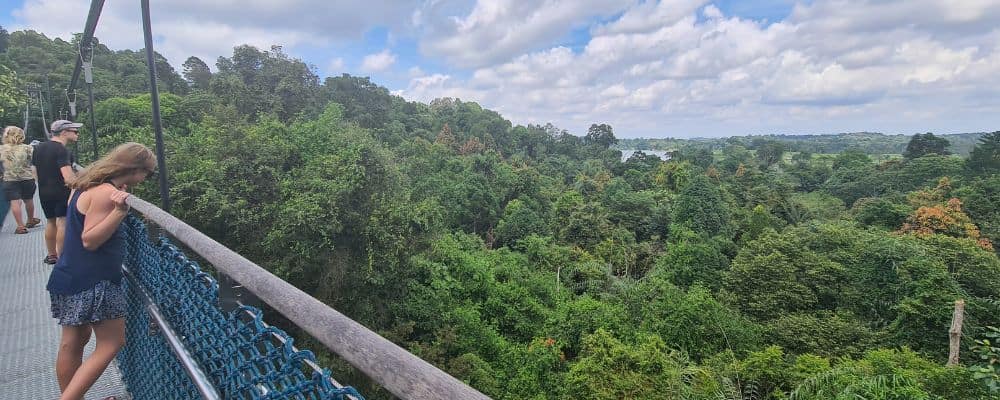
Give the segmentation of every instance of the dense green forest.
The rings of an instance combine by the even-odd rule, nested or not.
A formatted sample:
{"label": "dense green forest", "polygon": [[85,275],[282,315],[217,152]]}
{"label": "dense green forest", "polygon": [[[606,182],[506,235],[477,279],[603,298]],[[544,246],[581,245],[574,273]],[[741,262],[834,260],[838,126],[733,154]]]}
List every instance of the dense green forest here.
{"label": "dense green forest", "polygon": [[[780,143],[788,152],[802,152],[824,154],[834,154],[849,150],[856,150],[872,155],[902,154],[913,135],[887,135],[879,133],[858,132],[829,135],[772,135],[738,136],[710,139],[705,138],[687,139],[651,139],[647,138],[629,139],[621,139],[617,147],[621,149],[654,150],[670,151],[685,147],[700,147],[715,151],[719,151],[731,145],[738,145],[752,150],[776,142]],[[943,136],[949,143],[946,149],[949,153],[967,156],[985,133],[944,134]]]}
{"label": "dense green forest", "polygon": [[[320,79],[309,66],[274,47],[266,50],[241,45],[216,61],[214,73],[202,59],[188,58],[179,74],[162,57],[158,66],[173,214],[342,312],[496,399],[990,399],[998,396],[1000,284],[1000,131],[980,136],[967,157],[950,154],[951,136],[917,135],[907,138],[896,158],[877,162],[859,141],[840,146],[835,138],[818,148],[796,148],[775,137],[738,137],[707,146],[681,144],[668,162],[639,152],[622,163],[613,127],[597,122],[578,137],[551,124],[518,126],[476,103],[446,98],[426,104],[406,101],[366,78],[347,75]],[[150,100],[141,52],[111,50],[99,46],[95,60],[96,115],[101,151],[127,139],[152,144]],[[16,88],[27,81],[64,88],[73,64],[75,44],[29,31],[2,33],[0,54],[0,119],[18,124],[24,100]],[[953,305],[958,298],[967,302],[960,366],[945,367]],[[368,398],[391,398],[331,354],[322,356],[341,382],[357,385]],[[158,199],[152,183],[136,189],[148,200]],[[89,132],[84,132],[79,152],[88,154]]]}

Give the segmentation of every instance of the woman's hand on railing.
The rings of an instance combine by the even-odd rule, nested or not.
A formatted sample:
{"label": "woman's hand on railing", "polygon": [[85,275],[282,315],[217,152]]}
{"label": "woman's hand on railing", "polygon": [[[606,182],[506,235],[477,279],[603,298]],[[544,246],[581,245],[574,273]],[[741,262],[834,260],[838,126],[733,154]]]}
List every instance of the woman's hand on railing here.
{"label": "woman's hand on railing", "polygon": [[113,191],[110,196],[111,201],[114,203],[116,210],[121,211],[127,213],[130,207],[126,202],[127,197],[130,195],[127,191],[127,185],[123,184],[121,188]]}

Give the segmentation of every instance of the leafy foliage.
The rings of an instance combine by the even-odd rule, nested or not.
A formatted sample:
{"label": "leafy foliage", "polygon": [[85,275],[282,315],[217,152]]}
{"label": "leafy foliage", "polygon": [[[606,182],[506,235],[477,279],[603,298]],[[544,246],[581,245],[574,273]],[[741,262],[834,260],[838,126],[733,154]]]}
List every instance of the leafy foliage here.
{"label": "leafy foliage", "polygon": [[[158,56],[164,90],[161,100],[174,214],[319,299],[496,399],[636,398],[729,399],[825,399],[829,398],[982,399],[991,395],[985,370],[942,367],[953,301],[967,300],[966,333],[982,341],[962,344],[967,365],[989,366],[995,357],[982,346],[1000,323],[1000,260],[988,245],[1000,238],[1000,172],[994,162],[996,134],[892,136],[864,133],[808,137],[775,135],[703,140],[617,139],[610,124],[594,124],[579,137],[551,124],[518,126],[474,102],[445,97],[426,104],[407,101],[367,78],[344,75],[319,79],[312,67],[274,47],[239,46],[216,62],[217,73],[196,57],[187,58],[180,75]],[[100,151],[126,140],[151,144],[150,103],[142,54],[97,46],[97,119],[101,128]],[[0,50],[0,78],[64,86],[76,45],[29,31],[11,32],[6,51]],[[355,381],[370,398],[391,398],[342,361],[323,353],[341,380]],[[622,163],[620,148],[672,150],[666,161],[638,152]],[[135,188],[139,196],[156,198],[152,184]],[[17,111],[24,101],[7,96],[3,107]]]}
{"label": "leafy foliage", "polygon": [[917,134],[912,137],[903,154],[904,158],[911,159],[918,158],[929,154],[948,155],[949,153],[946,149],[949,144],[948,140],[934,135],[935,134],[929,132],[924,134]]}
{"label": "leafy foliage", "polygon": [[3,65],[0,65],[0,116],[3,120],[3,125],[6,126],[8,121],[15,121],[17,112],[22,108],[25,100],[21,91],[19,81],[15,72]]}
{"label": "leafy foliage", "polygon": [[976,339],[972,349],[978,358],[977,365],[970,367],[974,378],[983,381],[992,393],[1000,393],[1000,329],[993,327],[988,327],[988,331],[984,334],[982,339]]}
{"label": "leafy foliage", "polygon": [[711,236],[720,235],[727,236],[731,234],[731,218],[717,186],[711,183],[708,178],[702,175],[697,175],[683,188],[677,198],[674,208],[672,221],[676,224],[690,229],[694,232]]}
{"label": "leafy foliage", "polygon": [[982,136],[976,147],[972,150],[967,163],[968,168],[976,173],[988,173],[1000,170],[1000,131],[996,131]]}

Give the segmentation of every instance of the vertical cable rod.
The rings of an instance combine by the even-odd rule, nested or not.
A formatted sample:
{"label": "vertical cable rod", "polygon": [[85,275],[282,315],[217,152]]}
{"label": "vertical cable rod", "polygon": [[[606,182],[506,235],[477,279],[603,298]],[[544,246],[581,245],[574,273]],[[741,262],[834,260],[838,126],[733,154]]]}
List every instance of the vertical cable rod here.
{"label": "vertical cable rod", "polygon": [[169,212],[170,208],[170,201],[169,196],[166,165],[164,151],[164,144],[160,111],[159,98],[157,84],[157,77],[154,56],[150,17],[149,0],[140,0],[144,32],[145,48],[146,55],[150,79],[150,88],[152,108],[152,115],[155,137],[158,168],[159,185],[161,201],[161,206],[163,210]]}
{"label": "vertical cable rod", "polygon": [[[85,46],[81,45],[80,50],[80,56],[83,61],[84,75],[84,79],[87,86],[90,126],[92,141],[92,162],[97,161],[99,157],[98,142],[98,127],[96,123],[95,110],[95,103],[93,91],[93,75],[94,45],[93,40]],[[90,59],[85,59],[84,52],[84,49],[86,49]]]}

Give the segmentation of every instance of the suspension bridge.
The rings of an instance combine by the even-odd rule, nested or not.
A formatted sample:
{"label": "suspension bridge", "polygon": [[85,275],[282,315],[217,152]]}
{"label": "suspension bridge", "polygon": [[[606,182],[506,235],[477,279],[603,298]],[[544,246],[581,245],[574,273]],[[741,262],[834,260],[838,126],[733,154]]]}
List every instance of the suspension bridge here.
{"label": "suspension bridge", "polygon": [[[159,161],[160,208],[135,196],[128,198],[133,213],[121,225],[125,239],[125,285],[130,306],[126,321],[126,345],[86,398],[151,399],[364,399],[364,395],[346,383],[338,382],[309,349],[300,349],[286,332],[265,322],[261,309],[235,301],[220,301],[220,293],[230,292],[236,286],[282,316],[393,395],[402,399],[488,399],[485,395],[403,349],[225,247],[171,215],[153,51],[148,0],[141,0],[155,139]],[[26,234],[14,235],[14,222],[9,220],[0,233],[0,340],[0,393],[9,398],[59,398],[54,368],[61,330],[51,317],[45,284],[52,267],[44,263],[43,225]],[[92,71],[93,37],[104,1],[93,0],[80,43],[80,53],[66,94],[70,120],[76,117],[76,89],[82,72],[93,111]],[[31,85],[25,125],[33,118],[33,104],[44,110],[41,91]],[[94,148],[97,152],[97,123],[90,111]],[[39,119],[44,128],[46,117],[42,111]],[[206,260],[205,268],[193,259]]]}

